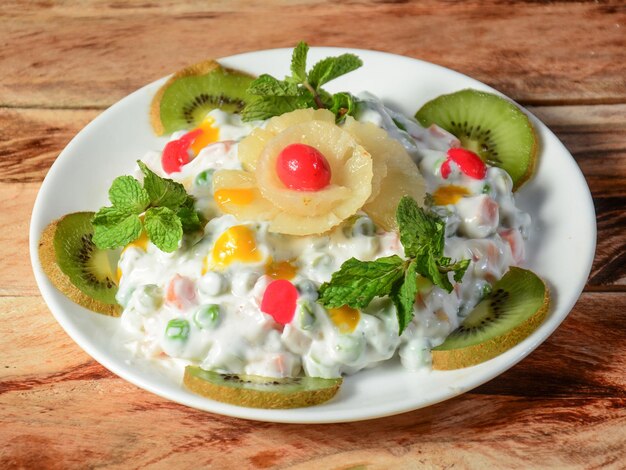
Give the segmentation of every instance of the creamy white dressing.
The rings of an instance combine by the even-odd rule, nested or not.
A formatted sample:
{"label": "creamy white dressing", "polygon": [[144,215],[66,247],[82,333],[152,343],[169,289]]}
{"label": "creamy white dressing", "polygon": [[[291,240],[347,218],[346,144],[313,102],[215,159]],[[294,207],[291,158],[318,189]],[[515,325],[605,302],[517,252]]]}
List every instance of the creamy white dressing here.
{"label": "creamy white dressing", "polygon": [[[375,299],[359,316],[359,320],[351,332],[340,328],[317,301],[317,289],[348,259],[373,260],[383,256],[404,255],[397,234],[375,230],[371,221],[365,214],[327,233],[318,236],[296,237],[267,232],[267,223],[238,221],[232,215],[221,215],[214,202],[210,182],[200,176],[216,170],[241,168],[237,155],[237,142],[262,123],[243,124],[238,116],[216,111],[209,113],[220,130],[220,142],[208,146],[178,173],[165,175],[160,164],[161,152],[151,152],[142,159],[155,173],[180,181],[197,200],[196,207],[209,219],[202,237],[185,238],[180,249],[173,253],[163,253],[149,242],[146,249],[131,245],[122,254],[119,265],[122,274],[117,299],[123,307],[122,322],[125,344],[139,358],[154,358],[180,368],[189,362],[210,370],[275,377],[295,376],[301,374],[331,378],[375,366],[398,354],[403,365],[411,371],[430,366],[430,349],[442,343],[483,296],[489,286],[502,276],[510,266],[522,262],[524,254],[524,242],[531,218],[515,206],[510,176],[498,168],[489,168],[483,181],[469,178],[452,163],[450,176],[444,180],[439,172],[448,148],[460,144],[454,136],[436,127],[424,129],[412,120],[387,109],[372,94],[363,95],[358,120],[374,122],[403,144],[418,165],[426,181],[428,193],[433,193],[442,185],[460,185],[469,192],[456,203],[433,207],[446,223],[445,255],[455,259],[472,259],[463,279],[450,294],[425,282],[420,288],[414,307],[415,317],[400,337],[394,305],[387,299]],[[297,287],[299,295],[293,321],[283,326],[261,310],[260,305],[266,288],[273,279],[266,272],[271,261],[287,261],[298,270],[291,282]],[[226,230],[237,225],[244,225],[253,231],[259,258],[252,262],[235,262],[223,268],[207,268],[216,241]]]}

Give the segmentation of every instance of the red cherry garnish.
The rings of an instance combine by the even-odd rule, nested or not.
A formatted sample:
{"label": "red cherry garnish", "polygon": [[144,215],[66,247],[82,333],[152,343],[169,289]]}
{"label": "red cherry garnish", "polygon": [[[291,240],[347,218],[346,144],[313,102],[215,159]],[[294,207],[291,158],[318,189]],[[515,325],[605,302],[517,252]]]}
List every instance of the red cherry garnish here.
{"label": "red cherry garnish", "polygon": [[478,155],[468,150],[461,148],[450,148],[447,152],[447,157],[448,157],[441,167],[441,174],[444,179],[447,179],[451,171],[450,166],[450,160],[456,163],[461,171],[468,176],[475,179],[482,179],[486,176],[487,167]]}
{"label": "red cherry garnish", "polygon": [[447,179],[449,176],[451,172],[450,164],[450,160],[446,159],[441,166],[441,175],[443,179]]}
{"label": "red cherry garnish", "polygon": [[300,191],[317,191],[323,189],[330,183],[331,175],[331,171],[329,163],[322,153],[314,147],[304,144],[291,144],[284,148],[278,156],[276,164],[276,170],[279,178],[286,187]]}
{"label": "red cherry garnish", "polygon": [[190,161],[189,148],[196,138],[203,133],[203,129],[197,129],[187,133],[180,138],[172,141],[167,144],[164,149],[161,160],[163,169],[168,175],[175,172],[180,172],[182,167]]}
{"label": "red cherry garnish", "polygon": [[261,311],[272,316],[276,322],[284,325],[291,322],[295,313],[298,296],[297,290],[293,284],[286,280],[275,280],[268,285],[263,296],[261,304]]}

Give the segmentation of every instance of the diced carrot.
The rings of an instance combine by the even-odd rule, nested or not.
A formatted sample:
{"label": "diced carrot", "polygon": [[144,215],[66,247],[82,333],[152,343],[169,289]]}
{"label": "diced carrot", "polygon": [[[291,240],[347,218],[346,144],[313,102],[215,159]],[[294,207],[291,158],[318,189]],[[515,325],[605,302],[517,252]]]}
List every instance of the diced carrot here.
{"label": "diced carrot", "polygon": [[181,310],[195,303],[196,299],[195,284],[192,280],[184,276],[177,274],[169,282],[166,293],[166,301]]}
{"label": "diced carrot", "polygon": [[522,237],[520,232],[516,229],[510,229],[499,232],[500,237],[508,243],[510,247],[513,258],[516,263],[520,263],[524,260],[525,254],[524,246]]}

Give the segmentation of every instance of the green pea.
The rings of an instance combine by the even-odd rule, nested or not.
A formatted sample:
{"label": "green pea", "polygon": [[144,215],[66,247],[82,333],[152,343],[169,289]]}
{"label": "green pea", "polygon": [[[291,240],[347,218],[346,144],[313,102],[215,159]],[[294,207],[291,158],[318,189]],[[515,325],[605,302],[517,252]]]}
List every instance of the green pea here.
{"label": "green pea", "polygon": [[124,291],[118,291],[118,293],[116,297],[117,302],[123,307],[125,308],[127,307],[129,302],[135,291],[135,288],[129,288],[128,290]]}
{"label": "green pea", "polygon": [[194,183],[197,186],[211,187],[212,183],[212,177],[215,170],[213,169],[210,169],[203,171],[196,176]]}
{"label": "green pea", "polygon": [[364,341],[362,338],[343,334],[337,338],[336,348],[336,352],[341,361],[349,363],[357,360],[362,355],[364,348]]}
{"label": "green pea", "polygon": [[184,319],[179,318],[177,319],[173,319],[168,322],[165,332],[165,336],[169,339],[181,341],[186,341],[188,338],[190,330],[190,326],[188,321]]}
{"label": "green pea", "polygon": [[204,329],[212,329],[216,327],[219,323],[221,318],[221,314],[219,305],[214,304],[210,304],[201,307],[196,311],[193,317],[193,321],[199,328]]}
{"label": "green pea", "polygon": [[323,254],[323,255],[316,257],[312,262],[312,266],[315,267],[326,268],[330,267],[334,260],[332,256],[328,254]]}
{"label": "green pea", "polygon": [[489,295],[492,291],[493,289],[491,285],[487,283],[483,285],[481,293],[481,299],[483,299]]}
{"label": "green pea", "polygon": [[314,282],[306,279],[296,284],[296,288],[301,297],[305,297],[313,300],[317,300],[319,296],[318,290]]}
{"label": "green pea", "polygon": [[361,216],[356,216],[350,217],[344,225],[342,229],[344,235],[348,238],[359,236],[364,236],[371,237],[375,235],[376,231],[376,227],[373,222],[369,217]]}
{"label": "green pea", "polygon": [[154,310],[158,309],[162,306],[163,302],[163,293],[162,289],[158,286],[153,284],[149,284],[141,287],[139,301],[146,309],[150,309]]}
{"label": "green pea", "polygon": [[300,327],[304,330],[310,330],[314,325],[316,321],[315,314],[311,306],[308,301],[304,301],[301,305],[299,316],[299,323]]}
{"label": "green pea", "polygon": [[403,131],[407,132],[407,128],[406,127],[403,123],[396,119],[392,118],[392,120],[396,126],[398,128]]}

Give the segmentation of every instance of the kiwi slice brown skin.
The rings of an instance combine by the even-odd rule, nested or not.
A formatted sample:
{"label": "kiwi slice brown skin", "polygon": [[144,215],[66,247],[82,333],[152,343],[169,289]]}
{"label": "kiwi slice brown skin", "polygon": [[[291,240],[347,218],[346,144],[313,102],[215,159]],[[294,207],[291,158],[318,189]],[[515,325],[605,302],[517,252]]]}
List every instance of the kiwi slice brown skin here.
{"label": "kiwi slice brown skin", "polygon": [[513,190],[517,191],[534,173],[536,166],[539,146],[536,131],[528,116],[514,103],[498,95],[472,89],[467,89],[439,96],[423,105],[415,114],[415,118],[425,127],[435,124],[453,134],[460,140],[462,147],[474,152],[490,165],[502,168],[510,175],[513,182]]}
{"label": "kiwi slice brown skin", "polygon": [[[249,77],[250,81],[255,78],[251,75],[232,69],[222,67],[219,63],[211,59],[209,59],[184,68],[173,74],[157,92],[152,99],[150,110],[150,122],[155,133],[159,136],[177,129],[166,129],[162,120],[161,109],[161,104],[165,93],[171,85],[183,78],[207,75],[220,70],[224,71],[226,74],[230,74],[242,77]],[[236,106],[241,107],[246,103],[242,102]],[[232,101],[240,101],[236,99]]]}
{"label": "kiwi slice brown skin", "polygon": [[[119,317],[121,314],[121,306],[117,304],[105,303],[90,296],[81,291],[60,268],[55,247],[55,237],[58,225],[62,218],[50,223],[44,230],[39,241],[38,250],[40,262],[43,270],[55,287],[71,300],[89,310],[109,316]],[[74,213],[77,214],[85,214],[85,217],[92,217],[94,213]],[[74,215],[69,213],[66,217]]]}
{"label": "kiwi slice brown skin", "polygon": [[[537,303],[537,309],[514,327],[499,335],[474,344],[470,340],[466,346],[457,341],[453,348],[448,346],[448,340],[431,351],[432,357],[432,367],[436,370],[450,370],[468,367],[484,362],[497,356],[510,349],[526,338],[538,328],[547,316],[550,306],[550,293],[544,281],[530,271],[512,266],[505,276],[510,280],[514,276],[534,276],[536,282],[540,282],[543,286],[542,296]],[[485,303],[493,303],[500,304],[506,301],[506,292],[499,286],[504,278],[495,284],[492,293],[480,302],[461,325],[453,334],[466,326],[467,320],[477,309],[486,307]]]}
{"label": "kiwi slice brown skin", "polygon": [[183,382],[187,389],[195,393],[214,400],[243,407],[270,409],[288,409],[313,406],[326,402],[336,395],[342,383],[342,379],[325,379],[313,377],[271,378],[238,374],[221,374],[217,372],[204,370],[196,366],[186,366]]}

